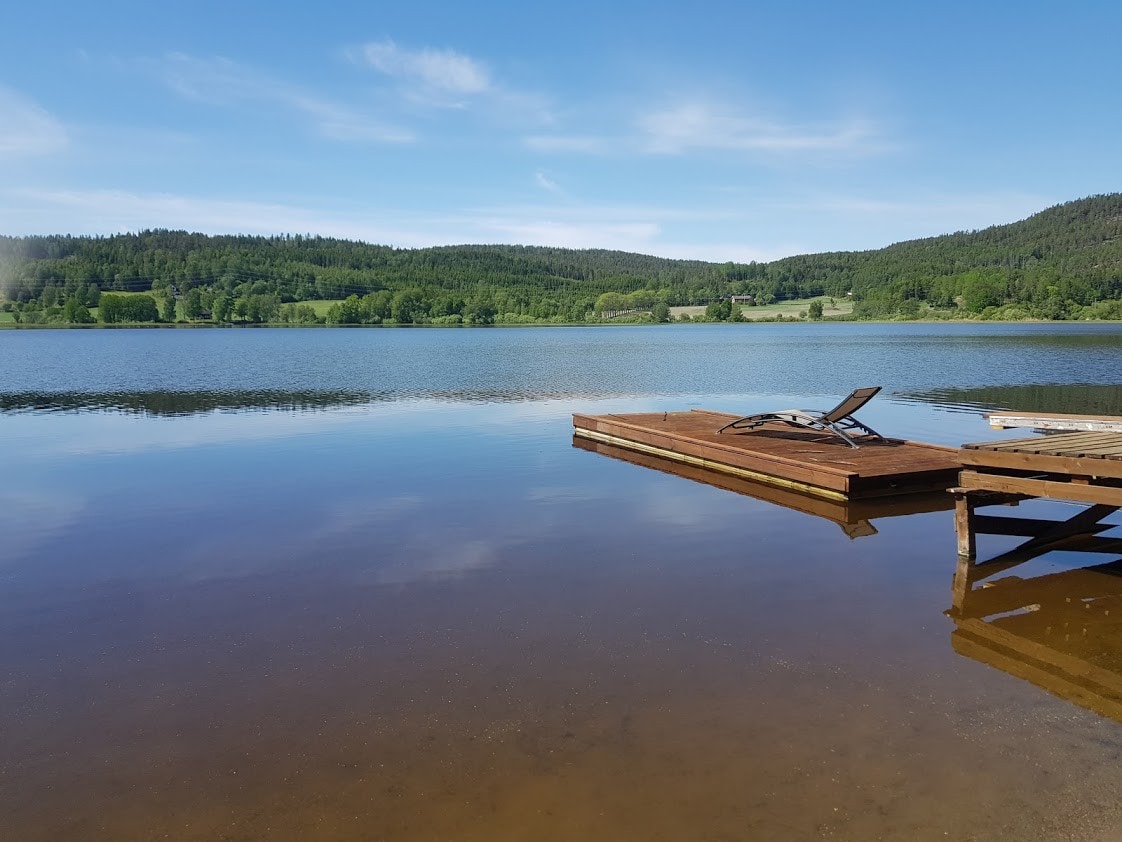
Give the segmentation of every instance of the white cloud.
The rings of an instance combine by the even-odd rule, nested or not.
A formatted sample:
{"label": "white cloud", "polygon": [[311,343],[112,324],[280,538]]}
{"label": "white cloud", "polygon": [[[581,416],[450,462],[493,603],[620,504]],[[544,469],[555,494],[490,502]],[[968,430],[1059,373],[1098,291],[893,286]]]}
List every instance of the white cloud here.
{"label": "white cloud", "polygon": [[481,60],[448,48],[405,48],[386,38],[345,52],[353,63],[368,67],[399,82],[398,94],[408,103],[422,107],[464,110],[481,110],[499,123],[531,123],[539,125],[550,125],[554,119],[547,99],[535,93],[514,90],[495,79],[488,65]]}
{"label": "white cloud", "polygon": [[334,140],[399,144],[412,142],[415,138],[412,132],[376,119],[362,110],[339,103],[308,90],[265,75],[225,58],[202,59],[175,52],[156,64],[166,84],[185,98],[210,105],[228,107],[247,103],[280,106],[301,115],[312,118],[320,134]]}
{"label": "white cloud", "polygon": [[536,185],[547,192],[563,196],[564,192],[560,186],[541,171],[537,171],[534,176],[534,180]]}
{"label": "white cloud", "polygon": [[61,123],[39,105],[8,88],[0,86],[0,159],[53,154],[67,146],[67,134]]}
{"label": "white cloud", "polygon": [[488,68],[477,60],[452,50],[427,48],[412,50],[399,47],[391,40],[368,43],[362,47],[361,54],[368,65],[387,75],[412,81],[434,90],[448,93],[473,95],[485,93],[493,88]]}
{"label": "white cloud", "polygon": [[642,111],[634,119],[634,131],[622,130],[617,134],[591,135],[541,134],[524,137],[524,144],[532,150],[548,153],[570,153],[596,155],[681,155],[696,150],[716,150],[773,155],[782,155],[819,153],[859,155],[882,151],[885,147],[871,123],[861,120],[848,120],[825,126],[803,126],[749,116],[733,106],[702,102],[687,102],[676,105]]}
{"label": "white cloud", "polygon": [[649,151],[658,154],[680,154],[695,148],[766,152],[770,153],[821,152],[863,153],[873,147],[873,132],[869,126],[859,121],[851,121],[836,127],[824,128],[801,127],[753,118],[739,113],[729,107],[703,103],[686,103],[674,107],[653,111],[641,116],[637,121]]}

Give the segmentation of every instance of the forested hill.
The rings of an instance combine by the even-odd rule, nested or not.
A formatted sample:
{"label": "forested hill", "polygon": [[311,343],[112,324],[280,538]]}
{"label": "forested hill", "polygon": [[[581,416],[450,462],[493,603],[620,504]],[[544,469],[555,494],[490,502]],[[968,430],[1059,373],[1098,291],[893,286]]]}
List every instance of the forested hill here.
{"label": "forested hill", "polygon": [[[962,307],[974,313],[1005,305],[1008,312],[1051,318],[1079,317],[1079,307],[1122,299],[1122,194],[1116,192],[1057,205],[1019,222],[984,229],[903,242],[876,251],[827,253],[787,258],[767,265],[769,279],[807,291],[819,287],[834,294],[846,286],[860,302],[857,313],[872,316],[915,311],[920,305],[941,308]],[[1116,306],[1113,318],[1122,317]]]}
{"label": "forested hill", "polygon": [[[308,300],[336,299],[332,321],[389,322],[583,321],[605,310],[653,311],[657,305],[707,304],[736,293],[763,302],[820,295],[854,298],[856,317],[966,315],[1061,318],[1122,317],[1122,194],[1108,194],[1065,203],[1013,224],[899,243],[880,250],[803,255],[765,263],[736,264],[673,260],[615,251],[481,245],[404,249],[312,236],[215,236],[160,230],[104,237],[44,236],[0,239],[0,306],[29,322],[82,320],[81,309],[97,305],[102,292],[148,292],[164,318],[265,321],[313,319],[312,308],[294,306]],[[129,315],[115,295],[107,312]]]}

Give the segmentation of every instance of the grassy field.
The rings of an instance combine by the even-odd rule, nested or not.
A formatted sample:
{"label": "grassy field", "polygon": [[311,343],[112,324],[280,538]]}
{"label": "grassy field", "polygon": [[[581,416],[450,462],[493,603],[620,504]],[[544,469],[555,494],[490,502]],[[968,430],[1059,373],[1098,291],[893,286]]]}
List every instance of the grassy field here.
{"label": "grassy field", "polygon": [[14,324],[15,322],[13,313],[8,312],[0,311],[0,324]]}
{"label": "grassy field", "polygon": [[329,309],[332,305],[342,303],[338,300],[307,300],[296,303],[311,306],[318,317],[324,317]]}
{"label": "grassy field", "polygon": [[[852,311],[852,302],[844,299],[835,299],[835,304],[831,306],[829,297],[790,300],[762,306],[741,306],[742,317],[747,320],[773,319],[780,315],[786,318],[798,318],[800,313],[805,313],[809,304],[816,300],[822,303],[824,317],[847,314]],[[675,318],[684,313],[692,317],[704,314],[705,306],[670,307],[672,317]]]}

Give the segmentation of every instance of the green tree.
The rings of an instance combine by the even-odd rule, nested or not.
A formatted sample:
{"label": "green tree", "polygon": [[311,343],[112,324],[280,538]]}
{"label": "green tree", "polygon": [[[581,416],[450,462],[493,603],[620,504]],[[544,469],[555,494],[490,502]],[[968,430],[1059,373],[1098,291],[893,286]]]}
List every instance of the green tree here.
{"label": "green tree", "polygon": [[363,308],[358,295],[351,294],[343,302],[330,306],[327,315],[327,322],[331,324],[340,324],[355,325],[363,323]]}
{"label": "green tree", "polygon": [[819,320],[823,318],[823,306],[821,301],[815,300],[808,305],[807,314],[811,320]]}
{"label": "green tree", "polygon": [[493,325],[498,310],[490,296],[481,294],[474,298],[465,305],[464,317],[466,323],[476,325]]}
{"label": "green tree", "polygon": [[625,295],[615,292],[605,292],[598,297],[594,306],[594,312],[599,315],[616,313],[631,309],[631,303]]}
{"label": "green tree", "polygon": [[709,321],[728,321],[732,318],[733,309],[731,300],[726,298],[718,301],[712,302],[706,307],[705,314],[705,319]]}
{"label": "green tree", "polygon": [[193,287],[185,295],[183,304],[184,316],[190,320],[195,320],[199,319],[204,311],[202,291],[199,287]]}
{"label": "green tree", "polygon": [[246,300],[246,316],[252,323],[267,323],[276,321],[279,313],[280,305],[279,298],[273,294],[258,293],[250,295]]}
{"label": "green tree", "polygon": [[225,293],[221,293],[214,298],[212,305],[212,321],[220,323],[229,321],[232,307],[232,301],[229,295]]}
{"label": "green tree", "polygon": [[168,322],[175,322],[177,314],[177,300],[170,290],[167,290],[160,309],[160,316],[163,321]]}
{"label": "green tree", "polygon": [[420,289],[411,288],[400,291],[393,296],[391,308],[392,316],[395,321],[401,324],[418,323],[427,314],[424,297]]}
{"label": "green tree", "polygon": [[92,323],[94,320],[88,308],[85,304],[83,300],[75,296],[67,299],[62,310],[62,318],[66,323],[83,324]]}
{"label": "green tree", "polygon": [[670,310],[667,304],[663,301],[659,301],[652,307],[652,316],[655,322],[662,323],[666,323],[670,321]]}
{"label": "green tree", "polygon": [[156,322],[158,317],[158,308],[154,299],[147,295],[136,295],[104,294],[100,297],[99,310],[102,322],[109,324],[127,322]]}
{"label": "green tree", "polygon": [[998,306],[1004,303],[1005,293],[1005,280],[1000,274],[975,270],[962,275],[962,293],[964,305],[970,312],[979,313],[987,307]]}

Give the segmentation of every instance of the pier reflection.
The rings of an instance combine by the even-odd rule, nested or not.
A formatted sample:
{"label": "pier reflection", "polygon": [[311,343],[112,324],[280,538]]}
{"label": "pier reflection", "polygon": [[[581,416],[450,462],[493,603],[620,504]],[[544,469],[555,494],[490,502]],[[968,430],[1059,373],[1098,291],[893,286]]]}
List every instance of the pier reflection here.
{"label": "pier reflection", "polygon": [[956,623],[951,638],[954,651],[1015,676],[1096,713],[1122,722],[1122,559],[1106,564],[1027,578],[1011,575],[982,583],[994,573],[984,565],[961,567],[955,577],[953,607],[945,613]]}
{"label": "pier reflection", "polygon": [[757,482],[604,443],[573,436],[573,447],[585,450],[750,497],[834,522],[852,539],[875,535],[878,531],[872,522],[876,519],[948,510],[954,507],[953,497],[945,492],[920,493],[878,498],[851,500],[835,499],[813,496],[779,486]]}

